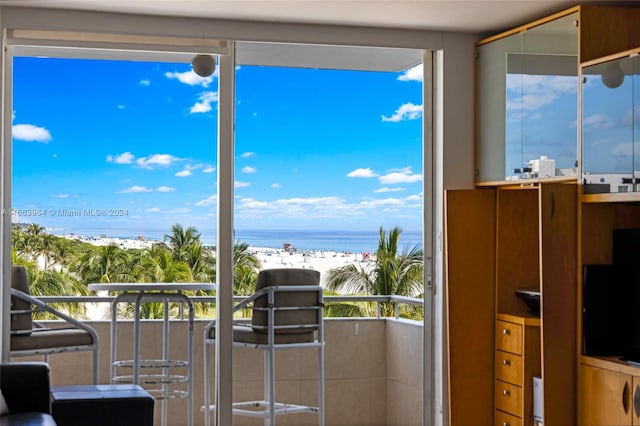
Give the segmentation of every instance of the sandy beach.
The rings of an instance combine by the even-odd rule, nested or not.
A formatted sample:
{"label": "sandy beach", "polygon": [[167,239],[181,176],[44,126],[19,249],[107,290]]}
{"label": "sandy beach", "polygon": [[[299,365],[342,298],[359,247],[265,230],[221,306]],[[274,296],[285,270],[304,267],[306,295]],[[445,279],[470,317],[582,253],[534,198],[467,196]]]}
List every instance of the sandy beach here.
{"label": "sandy beach", "polygon": [[312,269],[320,271],[321,275],[321,285],[326,285],[327,272],[331,269],[351,264],[364,264],[370,262],[369,256],[365,253],[336,252],[332,251],[288,251],[283,249],[250,247],[250,252],[254,254],[260,261],[263,269],[286,268],[295,268]]}
{"label": "sandy beach", "polygon": [[[261,263],[261,269],[288,268],[298,268],[318,270],[321,274],[321,285],[326,285],[327,272],[331,269],[351,264],[366,264],[374,258],[369,252],[357,253],[322,250],[301,250],[284,246],[280,248],[260,247],[249,246],[249,252],[256,255]],[[113,244],[122,249],[143,249],[148,248],[159,241],[139,239],[133,239],[113,237],[90,237],[78,235],[61,235],[66,238],[83,241],[97,246],[101,246]]]}

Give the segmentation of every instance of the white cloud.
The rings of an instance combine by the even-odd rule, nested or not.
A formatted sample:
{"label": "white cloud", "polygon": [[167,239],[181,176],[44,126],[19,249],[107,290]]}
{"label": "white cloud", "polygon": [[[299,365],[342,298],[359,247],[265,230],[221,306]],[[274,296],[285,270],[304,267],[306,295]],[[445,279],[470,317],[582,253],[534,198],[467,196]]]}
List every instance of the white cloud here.
{"label": "white cloud", "polygon": [[167,186],[161,186],[157,188],[156,187],[156,191],[161,192],[175,192],[176,190],[175,188]]}
{"label": "white cloud", "polygon": [[64,199],[71,197],[70,196],[69,194],[55,194],[50,196],[53,198]]}
{"label": "white cloud", "polygon": [[139,84],[143,86],[150,86],[151,83],[149,79],[144,79],[140,81]]}
{"label": "white cloud", "polygon": [[395,112],[392,116],[388,117],[383,115],[381,116],[383,122],[397,122],[405,120],[413,120],[418,119],[422,117],[423,105],[416,105],[410,102],[400,106]]}
{"label": "white cloud", "polygon": [[215,171],[215,167],[211,166],[205,166],[202,171],[204,173],[213,173]]}
{"label": "white cloud", "polygon": [[30,124],[18,124],[12,126],[12,135],[14,139],[23,141],[28,142],[36,142],[47,143],[51,141],[52,139],[50,132],[46,128],[37,126]]}
{"label": "white cloud", "polygon": [[131,164],[134,160],[135,159],[134,155],[130,152],[124,152],[124,153],[116,155],[108,155],[107,158],[107,162],[112,162],[118,164]]}
{"label": "white cloud", "polygon": [[407,70],[401,74],[398,78],[398,80],[403,81],[414,81],[423,82],[423,64],[419,64]]}
{"label": "white cloud", "polygon": [[135,162],[140,166],[147,169],[151,169],[155,166],[162,166],[164,167],[169,166],[178,161],[180,161],[180,159],[176,157],[169,154],[154,154],[146,157],[140,158]]}
{"label": "white cloud", "polygon": [[180,214],[189,213],[191,210],[187,208],[176,208],[169,210],[169,213],[176,214]]}
{"label": "white cloud", "polygon": [[213,80],[213,76],[205,77],[201,77],[196,74],[191,70],[184,72],[166,72],[165,76],[170,79],[176,79],[182,83],[192,86],[201,85],[199,86],[208,87]]}
{"label": "white cloud", "polygon": [[640,148],[640,142],[628,142],[626,143],[622,143],[618,144],[613,148],[612,155],[616,157],[627,158],[631,158],[635,152],[636,154]]}
{"label": "white cloud", "polygon": [[162,211],[159,209],[161,208],[154,207],[152,208],[146,209],[145,212],[153,213]]}
{"label": "white cloud", "polygon": [[533,111],[551,104],[562,95],[568,93],[575,93],[578,87],[575,77],[508,74],[506,84],[508,93],[507,111],[511,114],[523,111]]}
{"label": "white cloud", "polygon": [[257,172],[256,168],[248,166],[246,166],[241,169],[242,174],[243,173],[248,174],[252,174]]}
{"label": "white cloud", "polygon": [[197,102],[191,107],[190,112],[191,114],[198,113],[203,113],[208,112],[212,110],[211,104],[218,101],[218,92],[204,92],[199,95],[199,102]]}
{"label": "white cloud", "polygon": [[256,156],[255,152],[245,152],[241,154],[241,158],[251,158]]}
{"label": "white cloud", "polygon": [[120,191],[117,193],[139,193],[152,192],[153,190],[149,188],[144,187],[144,186],[135,185]]}
{"label": "white cloud", "polygon": [[176,173],[175,176],[182,177],[187,177],[192,175],[192,173],[190,170],[186,169]]}
{"label": "white cloud", "polygon": [[214,194],[207,198],[199,201],[195,203],[197,207],[198,206],[208,206],[213,204],[217,202],[217,195]]}
{"label": "white cloud", "polygon": [[404,183],[413,183],[422,181],[422,175],[420,174],[413,173],[410,167],[406,168],[392,171],[384,175],[379,177],[379,182],[385,185],[390,185]]}
{"label": "white cloud", "polygon": [[359,168],[352,171],[347,174],[347,177],[354,178],[371,178],[379,176],[370,168]]}
{"label": "white cloud", "polygon": [[383,187],[373,191],[375,193],[383,193],[398,192],[405,191],[405,188],[399,187],[393,188]]}
{"label": "white cloud", "polygon": [[279,189],[284,187],[280,184],[278,183],[273,183],[270,188]]}
{"label": "white cloud", "polygon": [[587,117],[584,117],[582,121],[583,127],[590,129],[603,129],[611,127],[613,123],[606,115],[602,114],[594,114]]}
{"label": "white cloud", "polygon": [[353,202],[336,196],[302,198],[298,197],[281,199],[270,201],[259,200],[252,198],[236,197],[236,214],[244,220],[281,219],[298,219],[302,217],[309,219],[341,218],[346,220],[348,217],[355,218],[381,214],[406,217],[417,214],[422,207],[422,203],[416,201],[416,197],[420,200],[419,196],[414,195],[403,198],[368,199]]}
{"label": "white cloud", "polygon": [[237,188],[247,187],[251,185],[250,183],[246,182],[239,181],[235,181],[234,183],[234,187]]}

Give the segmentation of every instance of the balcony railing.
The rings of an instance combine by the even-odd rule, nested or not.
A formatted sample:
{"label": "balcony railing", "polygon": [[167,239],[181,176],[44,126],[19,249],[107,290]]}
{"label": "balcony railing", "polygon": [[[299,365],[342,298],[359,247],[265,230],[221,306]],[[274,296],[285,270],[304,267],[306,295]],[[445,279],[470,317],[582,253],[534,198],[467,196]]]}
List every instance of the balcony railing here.
{"label": "balcony railing", "polygon": [[[423,307],[423,300],[397,296],[326,296],[326,303],[364,302],[376,304],[377,309],[371,309],[373,317],[325,318],[325,417],[327,426],[377,426],[388,425],[417,426],[422,424],[423,336],[423,321],[400,319],[400,312],[404,306]],[[316,386],[308,370],[315,368],[312,359],[304,349],[287,354],[277,355],[276,376],[285,401],[306,403]],[[262,358],[253,351],[237,348],[234,352],[233,386],[234,398],[241,400],[255,398],[262,388]],[[90,355],[78,352],[55,355],[49,358],[53,385],[90,383]],[[194,326],[195,425],[202,424],[202,412],[198,409],[203,402],[203,332],[211,318],[196,319]],[[108,318],[87,321],[98,333],[100,344],[100,383],[108,383],[110,374],[109,342],[110,338],[110,322]],[[141,348],[152,358],[159,349],[162,333],[162,320],[145,320],[143,324],[144,332]],[[179,313],[171,322],[171,336],[176,336],[176,342],[170,346],[170,357],[184,360],[185,352],[182,337],[186,335],[188,326]],[[125,317],[119,324],[117,344],[119,359],[132,353],[133,320]],[[113,296],[47,296],[39,298],[47,303],[112,304]],[[185,400],[170,401],[169,426],[186,426]],[[295,414],[286,424],[316,424],[316,417],[304,414]],[[388,317],[382,316],[384,303],[393,303],[395,316]],[[215,303],[215,296],[194,296],[195,303]],[[250,426],[257,424],[234,418],[234,426]],[[156,404],[156,419],[160,418],[160,404]],[[242,301],[245,297],[234,297],[236,303]],[[214,383],[216,377],[209,377],[210,383]]]}
{"label": "balcony railing", "polygon": [[[416,307],[424,307],[424,303],[423,299],[392,295],[375,296],[353,295],[347,296],[324,296],[325,304],[345,302],[367,302],[376,303],[376,318],[382,318],[382,311],[381,307],[383,303],[392,303],[394,307],[394,318],[400,319],[400,307],[404,305]],[[48,304],[59,303],[107,303],[111,304],[116,296],[38,296],[39,299]],[[191,296],[190,298],[194,304],[205,303],[216,303],[216,296]],[[234,303],[240,303],[247,298],[244,296],[233,296]],[[183,319],[182,312],[177,318]]]}

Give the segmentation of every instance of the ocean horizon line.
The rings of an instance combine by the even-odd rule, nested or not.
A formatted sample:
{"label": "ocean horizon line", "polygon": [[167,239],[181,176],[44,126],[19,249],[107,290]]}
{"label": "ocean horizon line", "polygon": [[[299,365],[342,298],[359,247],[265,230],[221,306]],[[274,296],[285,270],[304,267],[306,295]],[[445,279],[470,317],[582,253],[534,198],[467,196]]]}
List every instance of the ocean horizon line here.
{"label": "ocean horizon line", "polygon": [[[360,253],[365,252],[376,252],[379,240],[379,231],[311,230],[268,230],[247,229],[234,231],[235,241],[241,241],[255,248],[283,249],[286,245],[296,250],[327,251]],[[170,234],[170,232],[149,231],[145,232],[134,232],[130,230],[79,229],[73,230],[51,228],[46,231],[59,236],[67,236],[71,235],[84,239],[115,239],[160,242],[165,240],[165,236]],[[418,245],[422,246],[422,231],[403,231],[400,237],[399,250],[410,249]],[[208,246],[216,246],[216,234],[201,232],[201,242]]]}

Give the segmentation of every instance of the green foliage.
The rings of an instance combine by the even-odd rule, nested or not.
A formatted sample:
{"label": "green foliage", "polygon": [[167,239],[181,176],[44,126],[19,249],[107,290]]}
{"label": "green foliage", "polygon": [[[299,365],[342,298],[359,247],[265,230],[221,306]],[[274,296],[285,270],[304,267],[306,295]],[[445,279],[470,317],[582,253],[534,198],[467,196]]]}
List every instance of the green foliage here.
{"label": "green foliage", "polygon": [[[394,295],[416,297],[423,292],[424,285],[423,278],[423,252],[419,244],[398,254],[399,241],[402,231],[398,226],[389,231],[388,237],[381,226],[378,248],[375,253],[374,261],[361,264],[351,264],[330,270],[328,274],[327,290],[341,294],[364,295]],[[394,316],[393,302],[382,303],[382,316]]]}
{"label": "green foliage", "polygon": [[[131,282],[216,282],[216,260],[214,250],[205,247],[200,240],[201,235],[194,226],[185,228],[179,224],[172,225],[170,234],[165,235],[164,242],[154,244],[148,249],[122,249],[115,245],[98,246],[48,234],[44,228],[35,223],[23,228],[15,226],[12,231],[12,263],[24,265],[27,269],[33,295],[86,295],[88,283]],[[399,241],[402,230],[397,227],[390,230],[388,236],[381,226],[379,243],[373,261],[357,264],[350,264],[329,271],[327,293],[362,295],[398,295],[416,297],[423,293],[423,252],[419,245],[399,253]],[[234,270],[234,294],[239,295],[251,295],[254,291],[258,273],[261,268],[260,260],[250,251],[247,243],[237,241],[233,248]],[[325,310],[327,316],[376,316],[376,304],[368,302],[328,303]],[[141,311],[144,318],[156,318],[163,315],[162,304],[150,304]],[[403,306],[399,315],[408,318],[422,318],[422,308]],[[68,311],[79,316],[84,315],[84,304],[64,304]],[[213,304],[198,304],[199,314],[212,316]],[[383,303],[382,315],[394,315],[392,303]],[[204,295],[208,292],[194,292],[190,295]],[[177,312],[177,306],[171,306],[172,314]]]}
{"label": "green foliage", "polygon": [[[30,290],[35,296],[52,295],[85,295],[89,293],[87,287],[89,283],[133,282],[216,282],[216,259],[213,251],[202,244],[201,235],[194,226],[185,228],[178,224],[173,225],[170,234],[165,235],[164,242],[154,244],[148,249],[122,249],[115,244],[100,246],[48,234],[43,226],[31,224],[25,227],[15,226],[12,230],[12,263],[26,266],[30,281]],[[234,244],[234,289],[237,294],[252,294],[261,264],[256,256],[248,251],[249,245],[241,241]],[[148,303],[142,309],[142,315],[145,319],[162,317],[164,309],[161,304]],[[83,304],[64,304],[69,313],[84,315]],[[209,316],[214,304],[196,304],[200,314]],[[210,292],[190,292],[189,295],[206,295]],[[172,314],[178,311],[177,306],[170,306]]]}

